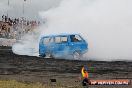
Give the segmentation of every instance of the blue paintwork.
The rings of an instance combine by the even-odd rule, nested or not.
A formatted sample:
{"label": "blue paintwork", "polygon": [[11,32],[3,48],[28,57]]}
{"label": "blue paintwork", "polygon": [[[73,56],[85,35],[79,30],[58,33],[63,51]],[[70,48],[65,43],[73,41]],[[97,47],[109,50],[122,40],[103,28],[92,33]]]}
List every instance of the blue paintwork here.
{"label": "blue paintwork", "polygon": [[[66,55],[71,55],[76,51],[77,51],[81,54],[83,54],[87,52],[88,48],[88,43],[79,35],[81,34],[70,34],[62,33],[64,34],[60,34],[52,35],[42,36],[39,43],[39,55],[41,56],[45,56],[46,53],[48,53],[52,55],[53,56],[57,55],[61,56]],[[66,36],[67,38],[67,42],[55,43],[55,37],[59,37],[62,36]],[[71,41],[71,37],[69,36],[74,35],[75,35],[79,36],[81,40],[77,42],[73,42]],[[43,43],[43,41],[45,38],[49,38],[53,39],[53,42],[46,44]]]}

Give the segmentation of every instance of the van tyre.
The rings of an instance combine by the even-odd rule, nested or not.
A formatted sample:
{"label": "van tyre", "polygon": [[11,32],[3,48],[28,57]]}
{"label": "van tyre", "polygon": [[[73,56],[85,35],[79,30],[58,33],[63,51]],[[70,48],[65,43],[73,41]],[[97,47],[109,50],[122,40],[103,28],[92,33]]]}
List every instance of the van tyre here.
{"label": "van tyre", "polygon": [[45,56],[46,57],[51,57],[51,54],[50,53],[46,53]]}
{"label": "van tyre", "polygon": [[73,59],[76,60],[80,60],[82,56],[79,51],[75,51],[73,54]]}
{"label": "van tyre", "polygon": [[44,54],[42,55],[38,55],[41,57],[45,57],[47,55]]}

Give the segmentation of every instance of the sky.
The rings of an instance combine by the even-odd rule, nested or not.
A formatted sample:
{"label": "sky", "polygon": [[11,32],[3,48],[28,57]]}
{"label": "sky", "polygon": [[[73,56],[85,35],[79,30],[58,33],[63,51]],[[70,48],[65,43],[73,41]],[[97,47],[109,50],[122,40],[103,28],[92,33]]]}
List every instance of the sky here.
{"label": "sky", "polygon": [[[9,7],[8,4],[8,0],[0,0],[0,16],[4,15],[3,14],[7,15],[7,12],[9,16],[12,17],[25,17],[29,19],[39,19],[39,17],[38,13],[41,11],[45,11],[51,8],[53,8],[59,5],[60,1],[61,0],[26,0],[24,3],[24,0],[9,0]],[[24,15],[23,12],[23,6],[24,8]]]}

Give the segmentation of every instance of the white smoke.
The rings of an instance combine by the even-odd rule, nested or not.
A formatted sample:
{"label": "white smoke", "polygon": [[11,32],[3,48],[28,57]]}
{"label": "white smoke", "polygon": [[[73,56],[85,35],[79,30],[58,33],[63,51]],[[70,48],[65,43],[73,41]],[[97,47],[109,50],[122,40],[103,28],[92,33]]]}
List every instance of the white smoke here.
{"label": "white smoke", "polygon": [[38,51],[39,53],[39,38],[42,30],[40,28],[32,30],[32,31],[34,31],[26,34],[12,46],[12,49],[13,53],[20,55],[36,56],[40,55],[39,54]]}
{"label": "white smoke", "polygon": [[12,7],[10,7],[6,4],[4,2],[0,2],[0,13],[1,11],[0,16],[4,15],[2,14],[7,14],[8,11],[12,9]]}
{"label": "white smoke", "polygon": [[47,19],[47,21],[45,25],[39,30],[41,30],[39,35],[44,34],[50,34],[66,32],[67,33],[81,33],[88,42],[89,44],[89,50],[87,56],[86,54],[87,59],[102,60],[108,61],[111,60],[132,60],[132,54],[131,56],[132,48],[132,39],[131,41],[132,35],[131,36],[132,30],[131,31],[132,26],[132,10],[131,12],[132,7],[131,5],[132,1],[130,0],[63,0],[59,6],[60,7],[54,8],[53,8],[45,12],[39,12],[42,17]]}
{"label": "white smoke", "polygon": [[28,34],[24,36],[23,39],[22,39],[18,41],[17,40],[17,44],[16,42],[12,47],[12,49],[15,54],[24,55],[34,56],[38,56],[38,42],[37,44],[38,40],[37,42],[38,38],[39,37],[32,35],[34,34]]}

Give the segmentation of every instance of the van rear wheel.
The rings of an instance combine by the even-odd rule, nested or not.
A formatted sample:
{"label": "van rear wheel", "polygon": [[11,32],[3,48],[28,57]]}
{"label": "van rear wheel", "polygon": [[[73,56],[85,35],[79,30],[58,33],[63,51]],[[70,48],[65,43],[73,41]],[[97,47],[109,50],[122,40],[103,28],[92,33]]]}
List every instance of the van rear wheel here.
{"label": "van rear wheel", "polygon": [[38,55],[41,57],[45,57],[47,55],[43,54]]}
{"label": "van rear wheel", "polygon": [[76,60],[80,60],[82,56],[79,52],[80,51],[75,51],[73,54],[73,59]]}

